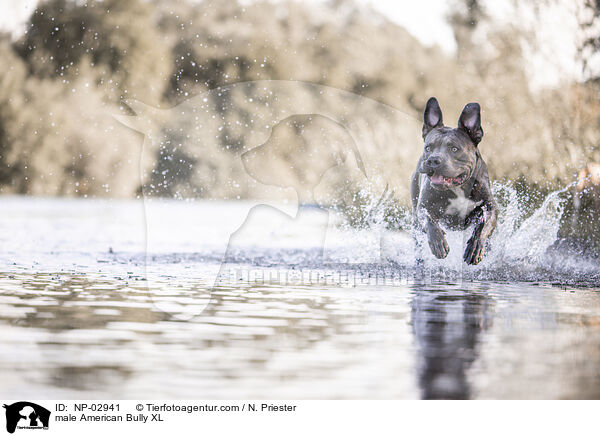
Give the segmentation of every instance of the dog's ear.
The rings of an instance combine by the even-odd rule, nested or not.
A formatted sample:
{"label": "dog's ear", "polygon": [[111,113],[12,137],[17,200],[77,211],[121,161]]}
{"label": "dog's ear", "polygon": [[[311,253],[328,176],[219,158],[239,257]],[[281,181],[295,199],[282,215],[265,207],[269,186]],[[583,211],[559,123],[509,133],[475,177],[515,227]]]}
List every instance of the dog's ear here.
{"label": "dog's ear", "polygon": [[458,121],[458,128],[466,132],[476,146],[482,139],[484,133],[481,126],[480,105],[477,103],[468,103],[463,110]]}
{"label": "dog's ear", "polygon": [[442,112],[439,105],[437,100],[435,97],[431,97],[427,102],[426,107],[424,113],[424,122],[422,130],[422,135],[424,140],[430,131],[437,127],[443,126]]}

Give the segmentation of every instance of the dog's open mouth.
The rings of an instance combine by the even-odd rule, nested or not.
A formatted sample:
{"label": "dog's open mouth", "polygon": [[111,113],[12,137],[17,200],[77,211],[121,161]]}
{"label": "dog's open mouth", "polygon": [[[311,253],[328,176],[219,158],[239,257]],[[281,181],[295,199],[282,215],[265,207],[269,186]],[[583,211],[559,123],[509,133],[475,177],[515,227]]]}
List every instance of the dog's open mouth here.
{"label": "dog's open mouth", "polygon": [[435,185],[442,186],[455,186],[462,185],[466,181],[468,177],[468,173],[463,173],[456,177],[447,177],[437,174],[429,175],[430,182]]}

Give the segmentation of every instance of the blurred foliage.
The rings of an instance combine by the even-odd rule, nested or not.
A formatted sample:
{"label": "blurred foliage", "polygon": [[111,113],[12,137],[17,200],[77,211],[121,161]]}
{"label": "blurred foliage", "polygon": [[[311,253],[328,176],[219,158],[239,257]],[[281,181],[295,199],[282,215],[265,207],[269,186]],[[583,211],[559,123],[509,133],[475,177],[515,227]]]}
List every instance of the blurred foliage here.
{"label": "blurred foliage", "polygon": [[37,77],[62,78],[69,81],[81,76],[83,67],[99,87],[113,100],[123,95],[144,99],[155,104],[159,103],[167,80],[170,75],[172,62],[170,48],[156,26],[152,4],[139,0],[109,0],[80,2],[71,0],[50,0],[40,4],[31,17],[26,34],[14,47],[24,60],[30,73]]}
{"label": "blurred foliage", "polygon": [[[243,172],[238,155],[248,146],[246,133],[235,127],[220,130],[217,135],[202,138],[210,151],[200,155],[185,148],[186,136],[182,127],[163,126],[157,148],[140,169],[141,136],[120,124],[111,115],[133,113],[124,101],[136,98],[151,106],[170,107],[215,88],[237,82],[264,79],[298,80],[336,87],[386,103],[419,120],[427,98],[434,95],[440,100],[447,125],[455,125],[459,112],[468,101],[478,101],[482,105],[485,136],[480,146],[493,177],[551,186],[568,184],[585,161],[600,161],[600,107],[597,81],[563,83],[553,89],[531,90],[520,37],[527,31],[514,24],[498,24],[486,11],[485,2],[475,0],[457,1],[450,20],[458,47],[455,57],[444,53],[438,47],[424,47],[404,29],[376,13],[345,0],[319,4],[284,1],[274,3],[264,2],[157,0],[48,0],[41,1],[29,21],[26,33],[15,41],[4,35],[0,40],[0,55],[7,66],[0,71],[0,192],[55,195],[132,196],[141,192],[142,183],[155,195],[231,198],[259,196],[263,193],[258,185],[225,184],[231,174]],[[357,144],[369,169],[369,158],[382,161],[375,172],[390,175],[391,204],[406,204],[409,177],[423,145],[418,140],[399,143],[389,140],[385,149],[369,149],[370,144]],[[328,202],[350,205],[366,187],[359,171],[346,170],[333,177]],[[248,125],[248,113],[242,100],[223,95],[216,106],[218,115],[232,126]],[[289,162],[283,157],[269,167],[282,174]],[[374,188],[376,199],[383,193],[384,185]]]}

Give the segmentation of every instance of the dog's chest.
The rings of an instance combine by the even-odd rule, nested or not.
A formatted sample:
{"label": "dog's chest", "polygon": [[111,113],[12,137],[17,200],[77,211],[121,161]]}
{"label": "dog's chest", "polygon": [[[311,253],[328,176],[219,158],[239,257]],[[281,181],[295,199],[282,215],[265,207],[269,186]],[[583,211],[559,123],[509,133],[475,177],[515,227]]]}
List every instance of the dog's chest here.
{"label": "dog's chest", "polygon": [[475,207],[482,203],[474,201],[467,197],[462,189],[459,188],[450,190],[454,193],[455,197],[448,200],[448,204],[445,211],[446,215],[451,215],[460,217],[461,220],[464,220],[468,214],[472,212]]}

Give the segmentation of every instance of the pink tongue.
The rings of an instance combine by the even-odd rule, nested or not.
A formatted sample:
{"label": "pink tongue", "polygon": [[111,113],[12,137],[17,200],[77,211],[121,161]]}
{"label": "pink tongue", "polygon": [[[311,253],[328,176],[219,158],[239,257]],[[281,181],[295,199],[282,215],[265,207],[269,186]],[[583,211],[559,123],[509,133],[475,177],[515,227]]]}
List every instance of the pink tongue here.
{"label": "pink tongue", "polygon": [[430,178],[431,182],[439,184],[444,183],[444,177],[443,177],[440,175],[432,175]]}

